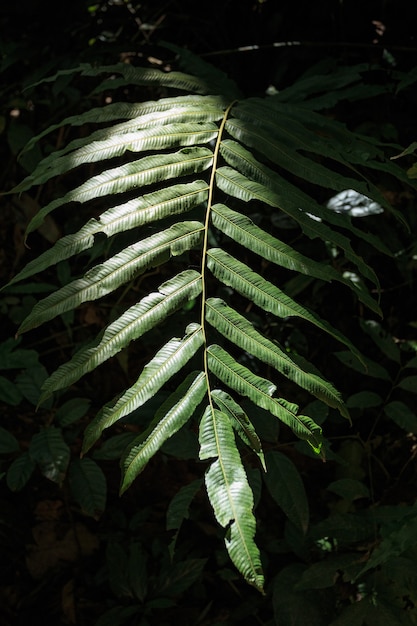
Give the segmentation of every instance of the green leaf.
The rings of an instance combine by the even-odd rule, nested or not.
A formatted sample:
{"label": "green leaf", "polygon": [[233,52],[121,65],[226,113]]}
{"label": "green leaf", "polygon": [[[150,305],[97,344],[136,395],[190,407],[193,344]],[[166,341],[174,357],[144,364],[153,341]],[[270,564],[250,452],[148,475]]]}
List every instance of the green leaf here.
{"label": "green leaf", "polygon": [[254,427],[245,412],[233,399],[230,395],[221,390],[216,389],[211,392],[211,397],[221,412],[228,416],[231,422],[232,426],[236,431],[243,442],[251,448],[258,456],[265,471],[266,471],[264,456],[262,449],[262,445]]}
{"label": "green leaf", "polygon": [[51,426],[43,428],[39,433],[34,435],[30,443],[29,452],[31,459],[36,462],[43,475],[50,480],[59,484],[63,482],[70,459],[70,450],[63,438],[60,429]]}
{"label": "green leaf", "polygon": [[[183,176],[201,173],[212,165],[212,151],[206,148],[190,147],[175,153],[157,156],[148,156],[143,158],[106,171],[91,178],[77,188],[54,200],[39,211],[29,224],[26,231],[27,235],[39,228],[46,216],[59,207],[70,202],[84,203],[99,197],[124,193],[134,189],[173,178],[178,179]],[[136,200],[124,205],[124,211],[136,205],[136,212],[140,203]]]}
{"label": "green leaf", "polygon": [[342,351],[333,352],[334,356],[344,365],[363,375],[365,372],[368,376],[391,382],[391,377],[385,368],[378,363],[366,357],[362,357],[365,363],[366,373],[363,367],[353,356],[350,352]]}
{"label": "green leaf", "polygon": [[0,426],[0,454],[12,454],[20,449],[19,443],[12,433]]}
{"label": "green leaf", "polygon": [[225,302],[217,298],[209,298],[206,303],[206,318],[221,334],[248,353],[254,356],[284,374],[299,385],[331,406],[339,409],[342,415],[349,417],[341,397],[331,384],[326,382],[321,376],[304,370],[285,352],[277,345],[259,333],[246,319],[231,308],[227,306]]}
{"label": "green leaf", "polygon": [[384,331],[379,323],[373,320],[360,320],[361,328],[368,334],[384,355],[394,362],[399,364],[401,361],[401,356],[400,349],[389,334]]}
{"label": "green leaf", "polygon": [[155,584],[155,592],[161,596],[177,596],[185,591],[200,578],[207,559],[187,558],[187,560],[170,564],[166,571],[162,571]]}
{"label": "green leaf", "polygon": [[354,555],[343,554],[328,557],[325,561],[315,563],[305,570],[295,588],[300,591],[310,589],[321,589],[333,587],[342,574],[347,572],[356,571],[361,567],[360,558]]}
{"label": "green leaf", "polygon": [[324,596],[320,595],[320,590],[308,591],[310,590],[297,591],[294,589],[297,583],[300,579],[305,567],[297,563],[283,568],[275,578],[273,583],[272,596],[272,601],[274,616],[274,623],[278,626],[307,626],[328,626],[329,620],[329,607]]}
{"label": "green leaf", "polygon": [[284,400],[271,397],[275,390],[275,385],[269,381],[254,374],[247,368],[238,363],[225,351],[219,346],[214,345],[207,348],[208,366],[211,372],[215,375],[224,383],[240,394],[246,396],[258,406],[267,410],[290,427],[297,436],[309,443],[316,453],[320,452],[322,444],[322,432],[320,427],[315,424],[311,418],[297,414],[298,410],[297,406]]}
{"label": "green leaf", "polygon": [[343,610],[341,614],[336,620],[332,621],[330,626],[362,626],[365,620],[371,611],[371,605],[367,597],[363,600],[356,602],[345,608]]}
{"label": "green leaf", "polygon": [[94,300],[102,297],[113,291],[123,284],[137,277],[152,267],[156,267],[167,261],[169,257],[179,255],[199,244],[202,235],[203,225],[198,222],[179,222],[167,229],[129,246],[103,263],[92,268],[83,277],[72,282],[47,297],[37,304],[18,330],[21,334],[44,323],[63,313],[76,307],[84,302]]}
{"label": "green leaf", "polygon": [[401,612],[390,600],[386,601],[381,593],[378,594],[374,593],[345,609],[340,617],[329,626],[356,626],[361,624],[365,618],[365,624],[368,625],[378,624],[378,626],[403,626],[405,622],[403,621]]}
{"label": "green leaf", "polygon": [[199,449],[198,440],[198,436],[192,426],[188,427],[185,424],[179,431],[173,434],[173,436],[166,440],[162,446],[161,451],[164,455],[168,455],[178,460],[194,460],[198,459],[198,453]]}
{"label": "green leaf", "polygon": [[408,516],[403,523],[396,524],[393,530],[388,531],[374,550],[365,565],[358,574],[357,578],[362,577],[365,572],[387,562],[391,557],[395,557],[400,555],[415,547],[415,538],[417,530],[417,518],[414,516]]}
{"label": "green leaf", "polygon": [[[55,422],[61,427],[65,427],[70,425],[85,416],[90,407],[91,401],[85,398],[72,398],[60,406],[55,415]],[[40,402],[42,404],[42,398]]]}
{"label": "green leaf", "polygon": [[106,461],[119,459],[128,446],[133,442],[137,435],[134,433],[126,432],[115,436],[114,436],[104,441],[100,447],[94,450],[93,457],[96,460],[104,460]]}
{"label": "green leaf", "polygon": [[155,418],[144,432],[134,440],[122,459],[123,479],[121,489],[122,493],[127,489],[143,469],[149,460],[158,451],[165,441],[179,430],[190,418],[205,396],[207,389],[206,379],[203,372],[190,374],[185,380],[164,406],[164,416],[160,415],[161,411],[157,413]]}
{"label": "green leaf", "polygon": [[36,463],[30,456],[29,452],[24,452],[17,457],[10,465],[7,471],[6,480],[8,488],[12,491],[19,491],[26,485],[30,478],[36,467]]}
{"label": "green leaf", "polygon": [[268,452],[265,454],[267,467],[267,471],[263,477],[269,492],[291,522],[295,524],[303,533],[307,532],[309,521],[309,508],[306,494],[303,482],[299,473],[295,466],[289,458],[280,452]]}
{"label": "green leaf", "polygon": [[362,498],[370,498],[370,493],[368,487],[358,480],[350,478],[344,478],[331,482],[326,489],[332,492],[344,499],[351,501]]}
{"label": "green leaf", "polygon": [[[22,394],[30,403],[36,407],[39,403],[40,394],[42,386],[48,374],[46,368],[38,364],[37,366],[26,369],[19,374],[16,379],[16,385]],[[51,408],[52,404],[51,402],[47,402],[44,408]]]}
{"label": "green leaf", "polygon": [[416,356],[412,358],[403,366],[406,368],[408,368],[417,369],[417,356]]}
{"label": "green leaf", "polygon": [[233,431],[229,418],[218,410],[207,407],[200,424],[200,460],[213,460],[206,472],[205,479],[208,496],[213,507],[217,521],[223,528],[227,529],[225,541],[230,557],[237,568],[248,582],[261,591],[264,583],[259,551],[254,541],[256,526],[253,510],[253,497],[234,439]]}
{"label": "green leaf", "polygon": [[144,195],[108,209],[102,213],[99,220],[92,218],[77,232],[63,237],[56,242],[54,246],[29,263],[10,281],[9,285],[25,279],[76,254],[83,252],[93,247],[96,235],[100,233],[110,237],[118,233],[130,230],[175,214],[185,213],[201,204],[207,199],[208,191],[207,183],[198,180],[190,183],[176,185]]}
{"label": "green leaf", "polygon": [[396,386],[396,387],[407,391],[413,393],[417,393],[417,376],[407,376],[409,377],[404,377]]}
{"label": "green leaf", "polygon": [[92,517],[98,519],[105,509],[106,504],[107,484],[105,476],[99,466],[91,459],[84,458],[82,459],[73,459],[69,467],[68,477],[72,495],[81,508],[83,512]]}
{"label": "green leaf", "polygon": [[[182,339],[174,338],[167,343],[145,367],[135,384],[119,397],[104,407],[86,429],[84,438],[83,449],[84,453],[96,442],[104,429],[109,427],[124,416],[128,415],[141,406],[148,400],[154,396],[167,381],[189,361],[203,343],[203,337],[201,327],[195,323],[186,328],[186,336]],[[190,403],[186,402],[186,407],[190,409]]]}
{"label": "green leaf", "polygon": [[17,383],[10,381],[7,377],[0,376],[0,400],[5,403],[12,406],[17,406],[21,402],[24,397],[20,389],[16,384]]}
{"label": "green leaf", "polygon": [[20,343],[20,339],[8,339],[0,343],[0,370],[20,369],[24,369],[38,365],[38,353],[34,350],[23,349],[18,347]]}
{"label": "green leaf", "polygon": [[309,535],[312,540],[316,542],[325,538],[330,539],[335,539],[338,544],[350,544],[368,540],[370,537],[374,537],[375,531],[375,518],[369,519],[367,517],[356,514],[349,513],[347,514],[333,514],[327,518],[310,527]]}
{"label": "green leaf", "polygon": [[125,550],[120,544],[113,540],[108,543],[106,547],[106,560],[108,572],[108,580],[111,590],[117,598],[133,598],[133,594],[129,584],[128,567],[128,557]]}
{"label": "green leaf", "polygon": [[364,409],[377,407],[383,405],[383,399],[377,393],[369,391],[363,391],[352,395],[347,399],[346,404],[349,408],[355,408]]}
{"label": "green leaf", "polygon": [[202,483],[202,479],[197,479],[180,488],[180,489],[171,500],[168,507],[166,517],[166,530],[178,530],[180,527],[184,519],[188,519],[189,515],[189,510],[191,503],[197,492],[201,489]]}
{"label": "green leaf", "polygon": [[406,404],[401,401],[392,401],[383,407],[385,415],[395,422],[399,426],[407,432],[413,433],[417,433],[417,414],[409,408]]}
{"label": "green leaf", "polygon": [[128,574],[129,584],[135,597],[142,603],[143,603],[146,597],[148,589],[147,556],[144,552],[141,544],[135,541],[129,545],[128,568]]}
{"label": "green leaf", "polygon": [[201,277],[199,273],[193,270],[186,270],[161,285],[158,291],[145,296],[141,301],[131,307],[97,336],[96,340],[76,353],[72,359],[57,369],[42,386],[43,393],[40,402],[48,397],[55,391],[69,386],[123,349],[132,341],[137,339],[174,312],[186,302],[198,296],[201,291]]}
{"label": "green leaf", "polygon": [[127,606],[119,605],[121,606],[116,606],[110,609],[100,616],[96,623],[96,626],[125,626],[128,620],[133,617],[138,615],[141,611],[141,607],[138,605]]}

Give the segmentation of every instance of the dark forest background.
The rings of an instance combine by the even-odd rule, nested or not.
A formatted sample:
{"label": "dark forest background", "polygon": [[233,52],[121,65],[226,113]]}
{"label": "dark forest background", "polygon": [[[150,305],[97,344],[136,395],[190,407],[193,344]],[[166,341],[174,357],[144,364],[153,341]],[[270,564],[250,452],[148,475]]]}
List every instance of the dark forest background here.
{"label": "dark forest background", "polygon": [[[44,625],[217,626],[328,626],[417,624],[416,512],[417,484],[417,392],[416,199],[412,190],[377,182],[395,207],[412,218],[411,234],[381,214],[370,218],[380,236],[393,245],[394,258],[371,258],[381,282],[381,307],[385,313],[376,334],[357,331],[367,314],[343,299],[333,298],[324,288],[308,291],[308,305],[327,316],[352,339],[376,367],[366,378],[329,352],[313,332],[290,326],[285,330],[292,346],[313,356],[350,402],[353,413],[353,426],[335,418],[323,426],[334,452],[325,465],[291,444],[282,447],[304,481],[312,526],[309,542],[290,524],[269,495],[262,496],[257,508],[259,538],[268,579],[265,598],[242,581],[229,562],[220,533],[203,494],[198,491],[202,474],[192,442],[179,438],[158,455],[134,486],[119,499],[118,449],[103,445],[93,456],[101,469],[97,489],[104,504],[102,512],[84,511],[75,500],[68,478],[50,480],[38,467],[26,482],[10,465],[29,448],[42,420],[52,420],[58,409],[51,405],[44,414],[35,413],[36,399],[42,379],[62,362],[75,342],[71,319],[24,338],[16,350],[13,337],[18,324],[32,307],[37,294],[18,290],[0,293],[0,458],[0,626]],[[323,75],[358,65],[364,66],[362,86],[370,95],[342,100],[324,112],[352,129],[404,149],[416,140],[417,4],[406,0],[321,0],[223,0],[86,1],[19,0],[0,5],[0,188],[6,192],[13,188],[53,146],[46,144],[21,159],[17,158],[26,141],[63,117],[83,111],[94,100],[87,80],[63,76],[56,81],[34,85],[57,72],[85,63],[112,64],[121,61],[148,66],[176,67],[176,56],[159,43],[165,41],[186,48],[232,76],[245,96],[264,96],[268,89],[282,90],[308,75],[319,84]],[[3,286],[36,252],[46,248],[67,225],[50,223],[33,237],[33,252],[24,246],[24,229],[38,207],[36,195],[0,197],[0,279]],[[125,383],[122,368],[102,370],[70,409],[85,423],[103,398]],[[173,498],[184,485],[189,487],[189,515],[177,533],[166,528],[166,515]],[[365,558],[382,544],[380,564],[359,583],[355,579],[358,555]],[[84,336],[101,322],[92,306],[76,321]],[[67,433],[68,443],[76,456],[81,436],[76,420]],[[399,403],[391,416],[384,412],[383,404],[393,399]],[[398,84],[409,77],[411,85],[399,92]],[[50,198],[61,190],[51,187],[46,191]],[[277,433],[264,432],[272,442]],[[389,372],[389,383],[378,366]],[[405,165],[413,169],[413,156]],[[397,381],[411,379],[401,387]]]}

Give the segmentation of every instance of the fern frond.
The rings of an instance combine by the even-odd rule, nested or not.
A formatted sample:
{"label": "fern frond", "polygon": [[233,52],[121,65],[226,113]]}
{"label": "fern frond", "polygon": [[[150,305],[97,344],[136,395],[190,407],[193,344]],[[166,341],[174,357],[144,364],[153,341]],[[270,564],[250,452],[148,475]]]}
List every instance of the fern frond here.
{"label": "fern frond", "polygon": [[85,302],[100,298],[110,293],[126,282],[135,278],[149,269],[165,263],[171,256],[177,256],[201,243],[204,226],[198,222],[179,222],[167,229],[129,246],[103,263],[94,267],[85,274],[83,278],[73,281],[36,304],[32,311],[19,328],[18,333],[23,333]]}
{"label": "fern frond", "polygon": [[[134,67],[124,64],[95,68],[86,64],[51,78],[74,73],[100,80],[94,93],[126,84],[155,86],[194,93],[136,104],[117,103],[70,117],[44,131],[34,141],[63,126],[102,125],[44,158],[30,175],[12,190],[16,194],[70,172],[79,178],[92,169],[94,173],[42,207],[26,229],[28,234],[39,228],[47,215],[72,202],[75,207],[94,202],[100,213],[63,238],[24,268],[9,284],[31,278],[55,264],[87,252],[100,253],[100,234],[122,245],[122,234],[129,231],[128,245],[37,303],[17,332],[28,331],[91,300],[107,296],[152,268],[166,265],[163,276],[172,276],[156,290],[145,292],[137,302],[129,300],[129,308],[51,375],[43,386],[41,401],[69,386],[163,322],[163,337],[135,382],[102,408],[85,430],[83,454],[100,438],[103,430],[128,417],[156,395],[181,372],[185,379],[161,406],[143,432],[124,454],[122,492],[129,486],[164,442],[190,419],[199,405],[207,406],[200,424],[200,459],[209,461],[205,484],[216,517],[226,531],[226,545],[233,562],[247,580],[261,590],[264,582],[255,535],[253,500],[234,433],[264,461],[262,445],[248,414],[239,405],[242,396],[285,424],[319,454],[322,446],[322,430],[310,417],[300,414],[298,404],[277,395],[277,384],[285,378],[349,417],[339,392],[307,360],[288,354],[240,313],[216,296],[227,285],[261,312],[307,322],[346,346],[360,361],[362,357],[351,341],[325,320],[284,293],[278,284],[280,272],[270,281],[239,259],[240,251],[255,252],[260,265],[328,282],[339,281],[373,312],[381,313],[366,285],[380,286],[375,272],[355,250],[356,240],[388,254],[388,248],[379,237],[358,228],[352,220],[327,209],[307,189],[342,191],[349,188],[372,197],[389,210],[389,204],[369,178],[368,172],[379,171],[405,182],[404,176],[386,160],[383,147],[308,109],[284,102],[285,98],[245,99],[222,73],[172,47],[184,65],[201,76]],[[321,263],[294,249],[277,230],[271,235],[249,218],[255,205],[256,212],[285,213],[301,235],[333,247],[362,282],[361,288],[329,263]],[[187,308],[187,326],[184,337],[177,338],[166,321],[174,319],[181,307]],[[255,373],[262,363],[270,368],[272,381]],[[190,360],[201,356],[201,366],[189,376]],[[223,338],[234,356],[212,341],[212,336]]]}
{"label": "fern frond", "polygon": [[84,203],[100,197],[119,194],[174,178],[178,178],[203,172],[210,167],[212,160],[212,152],[205,148],[190,147],[171,154],[147,157],[104,172],[91,178],[87,182],[45,206],[37,213],[28,226],[26,233],[28,235],[39,227],[47,215],[62,205],[72,202]]}
{"label": "fern frond", "polygon": [[51,161],[47,171],[35,172],[36,176],[34,181],[35,185],[44,182],[54,176],[60,175],[81,165],[89,163],[94,163],[123,156],[127,152],[137,153],[147,151],[168,149],[206,144],[216,139],[218,132],[217,126],[213,122],[203,123],[197,124],[171,124],[160,127],[159,126],[122,134],[107,133],[107,138],[100,140],[86,142],[82,147],[62,156],[55,154],[55,159]]}
{"label": "fern frond", "polygon": [[222,390],[218,389],[214,389],[211,393],[211,398],[218,407],[221,412],[228,416],[234,429],[238,434],[242,441],[256,453],[260,459],[263,469],[266,471],[265,461],[261,442],[252,423],[246,413],[230,395]]}
{"label": "fern frond", "polygon": [[[321,206],[310,196],[278,174],[273,170],[257,160],[250,151],[246,150],[243,146],[232,140],[225,139],[222,143],[220,149],[221,153],[228,165],[237,170],[242,174],[274,191],[280,209],[299,224],[303,228],[304,221],[300,212],[306,213],[313,216],[319,222],[326,222],[355,235],[358,240],[362,239],[384,254],[391,254],[390,250],[381,239],[354,226],[349,218],[345,215],[340,215]],[[348,240],[345,239],[337,244],[346,252],[352,251]],[[373,281],[378,281],[375,275],[369,267],[365,275]],[[324,230],[320,236],[326,236],[328,241],[333,232]]]}
{"label": "fern frond", "polygon": [[207,201],[209,186],[203,181],[198,180],[191,183],[176,185],[138,197],[121,205],[113,207],[102,213],[99,219],[90,219],[78,232],[63,237],[56,242],[54,246],[29,263],[10,281],[9,285],[26,279],[61,261],[88,250],[93,247],[96,235],[102,233],[108,237],[163,219],[172,215],[185,213]]}
{"label": "fern frond", "polygon": [[145,296],[140,302],[132,306],[100,333],[93,343],[83,348],[73,356],[71,360],[59,367],[47,380],[42,387],[42,394],[38,404],[43,403],[53,392],[73,384],[86,374],[90,372],[124,348],[132,341],[137,339],[160,323],[188,301],[197,297],[201,292],[201,276],[198,272],[191,270],[186,270],[160,286],[158,291]]}
{"label": "fern frond", "polygon": [[251,323],[220,299],[216,298],[209,298],[206,303],[206,318],[223,336],[249,354],[259,359],[277,370],[306,390],[332,407],[338,408],[342,415],[349,418],[349,414],[340,395],[333,386],[322,377],[310,372],[305,371],[275,344],[256,330]]}
{"label": "fern frond", "polygon": [[200,459],[213,461],[206,472],[205,481],[208,495],[217,520],[222,527],[227,529],[225,541],[229,554],[237,569],[242,573],[246,580],[262,591],[264,580],[259,552],[254,541],[256,523],[253,511],[253,497],[239,453],[236,447],[232,428],[228,416],[218,410],[207,407],[200,424]]}
{"label": "fern frond", "polygon": [[209,369],[216,377],[229,387],[241,395],[248,397],[256,405],[268,411],[290,427],[299,438],[307,441],[316,452],[320,452],[322,444],[322,429],[307,416],[297,415],[298,406],[281,399],[271,397],[276,389],[275,385],[271,382],[254,374],[247,368],[239,363],[219,345],[211,345],[207,350]]}
{"label": "fern frond", "polygon": [[161,447],[167,439],[177,432],[192,416],[206,394],[207,390],[206,376],[203,372],[190,374],[158,412],[147,429],[137,438],[133,442],[125,452],[121,462],[123,477],[121,488],[121,494],[127,489],[143,469],[147,463]]}
{"label": "fern frond", "polygon": [[[29,151],[44,137],[56,130],[68,125],[75,127],[87,124],[107,123],[122,119],[129,121],[113,126],[112,133],[122,133],[152,126],[158,126],[169,123],[185,121],[187,118],[191,121],[197,122],[201,119],[214,121],[220,119],[222,109],[225,105],[225,99],[221,96],[191,96],[187,95],[140,103],[132,103],[118,102],[88,110],[80,114],[68,117],[56,124],[50,126],[27,143],[21,154]],[[39,184],[41,172],[47,171],[49,166],[54,160],[55,155],[61,156],[86,144],[86,138],[77,138],[58,151],[44,158],[31,175],[27,177],[12,190],[17,193],[27,189],[34,184]],[[109,127],[91,132],[88,138],[94,141],[104,139],[109,136]]]}
{"label": "fern frond", "polygon": [[[220,167],[216,173],[216,180],[219,187],[226,193],[247,202],[251,200],[257,200],[270,206],[281,208],[280,198],[272,190],[254,181],[249,179],[230,167]],[[297,220],[305,233],[311,238],[320,238],[342,249],[350,260],[355,263],[362,275],[378,283],[375,273],[369,267],[352,249],[349,239],[328,226],[300,208],[297,215]],[[380,310],[373,298],[365,291],[358,290],[355,284],[345,280],[343,278],[339,279],[350,287],[364,304],[379,314]]]}
{"label": "fern frond", "polygon": [[87,427],[85,433],[83,445],[83,453],[89,450],[101,435],[102,431],[141,406],[158,392],[164,384],[190,360],[203,343],[203,335],[201,327],[196,324],[190,324],[183,339],[174,338],[169,341],[165,345],[145,367],[135,384],[131,387],[118,398],[104,407]]}
{"label": "fern frond", "polygon": [[213,248],[207,252],[207,265],[214,275],[222,282],[250,300],[262,309],[280,318],[293,317],[299,317],[313,324],[347,346],[358,359],[362,362],[362,357],[360,353],[355,347],[345,336],[323,320],[316,314],[306,309],[284,293],[277,287],[252,270],[246,265],[222,250]]}
{"label": "fern frond", "polygon": [[[207,94],[207,84],[197,77],[185,73],[172,71],[166,73],[156,69],[136,67],[131,65],[122,63],[105,66],[95,67],[88,63],[82,63],[78,67],[60,70],[53,75],[43,79],[31,85],[32,88],[40,84],[51,82],[55,82],[59,77],[80,74],[80,75],[94,78],[103,74],[116,75],[123,77],[125,84],[164,87],[190,92]],[[119,82],[113,77],[108,82],[116,88],[119,88]]]}

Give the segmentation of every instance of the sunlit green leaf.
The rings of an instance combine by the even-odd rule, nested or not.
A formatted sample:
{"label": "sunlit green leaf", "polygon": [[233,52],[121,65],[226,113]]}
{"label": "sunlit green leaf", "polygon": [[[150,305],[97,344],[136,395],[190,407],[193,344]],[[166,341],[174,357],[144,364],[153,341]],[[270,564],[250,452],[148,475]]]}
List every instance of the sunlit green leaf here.
{"label": "sunlit green leaf", "polygon": [[245,411],[233,399],[230,395],[219,389],[216,389],[211,392],[211,396],[218,408],[222,412],[230,418],[232,426],[236,431],[243,442],[251,448],[258,456],[265,471],[266,471],[264,456],[262,449],[262,445],[254,427]]}
{"label": "sunlit green leaf", "polygon": [[90,448],[100,436],[103,430],[141,406],[149,399],[155,395],[163,385],[168,380],[188,362],[202,344],[203,340],[201,326],[192,323],[186,330],[186,334],[183,339],[173,338],[165,345],[145,367],[135,384],[126,391],[123,395],[104,407],[86,429],[83,447],[84,452]]}
{"label": "sunlit green leaf", "polygon": [[172,256],[179,255],[199,244],[202,234],[203,226],[198,222],[184,222],[175,224],[166,230],[156,234],[129,246],[122,251],[103,263],[92,268],[81,279],[77,279],[52,294],[37,304],[17,332],[22,333],[43,323],[75,307],[84,302],[100,298],[110,293],[126,282],[137,277],[148,269],[160,265],[165,262]]}
{"label": "sunlit green leaf", "polygon": [[67,387],[127,346],[131,341],[137,339],[178,309],[182,304],[195,297],[201,292],[201,275],[192,270],[187,270],[162,284],[157,291],[146,296],[138,303],[131,307],[97,336],[94,342],[86,346],[74,355],[72,359],[57,369],[45,382],[42,387],[43,392],[40,403],[55,391],[62,388]]}
{"label": "sunlit green leaf", "polygon": [[[31,278],[29,292],[42,294],[39,300],[31,299],[9,318],[22,320],[18,334],[55,320],[72,333],[79,305],[99,299],[108,316],[104,327],[49,376],[37,360],[37,352],[16,348],[11,339],[0,346],[0,369],[17,369],[11,381],[0,377],[0,397],[15,407],[23,398],[52,411],[42,424],[54,417],[67,436],[79,436],[67,428],[86,416],[89,406],[75,386],[80,379],[117,355],[129,383],[90,420],[84,432],[83,454],[100,439],[104,429],[131,421],[134,430],[111,437],[94,452],[94,459],[122,459],[122,492],[128,487],[157,452],[190,458],[195,455],[196,433],[184,425],[206,407],[199,429],[200,459],[207,462],[206,487],[216,518],[224,529],[226,545],[233,563],[246,580],[262,591],[263,585],[260,552],[255,542],[254,499],[250,484],[259,498],[260,478],[248,480],[240,453],[246,444],[265,464],[260,433],[274,445],[291,430],[319,455],[323,444],[322,428],[329,406],[350,417],[340,394],[304,356],[312,345],[297,351],[296,342],[281,343],[284,327],[300,333],[299,323],[342,344],[348,351],[336,353],[334,365],[391,383],[391,375],[378,363],[365,358],[347,336],[300,301],[308,291],[315,305],[324,281],[329,298],[325,310],[332,308],[333,280],[355,302],[380,315],[378,277],[368,263],[368,248],[380,254],[393,254],[381,236],[325,205],[330,192],[352,190],[378,203],[392,217],[404,221],[403,212],[395,211],[373,178],[380,176],[407,187],[407,174],[387,157],[387,146],[315,111],[344,99],[364,97],[359,65],[334,74],[317,70],[322,86],[307,73],[293,88],[268,98],[245,98],[222,71],[168,44],[180,67],[192,72],[165,71],[124,63],[100,67],[85,63],[44,80],[48,84],[78,76],[95,80],[92,96],[112,92],[113,102],[58,121],[30,141],[22,157],[32,159],[36,141],[67,126],[73,139],[47,155],[11,193],[18,194],[38,185],[37,197],[47,199],[29,223],[27,234],[40,227],[47,215],[64,207],[77,217],[65,226],[65,235],[25,266],[9,283],[20,295],[25,287],[15,284]],[[138,570],[133,564],[144,555],[139,543],[130,548],[111,542],[107,550],[109,584],[119,604],[99,618],[100,625],[142,620],[143,612],[174,606],[175,598],[199,578],[203,559],[178,559],[155,575],[144,560]],[[302,479],[287,455],[268,451],[266,485],[289,519],[284,541],[305,560],[302,543],[310,519]],[[11,489],[19,489],[27,482],[35,466],[52,481],[63,483],[71,452],[58,427],[45,426],[32,439],[28,452],[15,458],[6,476]],[[335,616],[326,614],[315,591],[293,591],[306,565],[281,569],[272,586],[276,623],[327,626]],[[105,506],[105,483],[94,462],[85,457],[71,464],[70,479],[74,498],[87,514],[98,516]],[[336,515],[309,529],[313,541],[369,540],[367,520],[353,515]],[[408,432],[417,432],[412,407],[397,399],[387,402],[384,414]],[[401,364],[399,346],[373,322],[361,322],[377,346],[393,363]],[[174,497],[168,524],[176,532],[188,511],[194,487]],[[382,399],[363,384],[347,401],[356,412],[383,405]],[[148,102],[116,102],[119,93],[138,85],[167,96]],[[352,501],[365,492],[365,485],[339,482],[328,488]],[[415,376],[398,376],[394,385],[408,397],[415,389]],[[326,412],[314,411],[304,391],[326,404]],[[133,341],[137,341],[140,358],[122,360]],[[58,288],[40,273],[56,266]],[[52,394],[64,390],[71,394],[55,409]],[[293,391],[306,408],[304,416],[290,396]],[[17,452],[15,439],[5,438],[7,452]],[[292,232],[279,232],[280,219],[290,223]],[[53,197],[46,190],[60,180]],[[215,343],[223,339],[228,350]],[[307,101],[297,104],[305,91]],[[384,620],[382,609],[375,616]]]}
{"label": "sunlit green leaf", "polygon": [[123,479],[121,491],[125,491],[143,469],[148,461],[160,448],[166,440],[174,434],[187,422],[203,399],[207,390],[206,377],[202,372],[190,375],[176,391],[173,398],[168,399],[168,405],[166,402],[163,416],[157,414],[155,418],[147,429],[139,437],[135,439],[122,459]]}
{"label": "sunlit green leaf", "polygon": [[253,513],[253,496],[237,449],[235,445],[233,431],[229,418],[220,411],[207,407],[200,424],[200,459],[212,461],[205,475],[207,492],[218,522],[227,529],[225,541],[230,557],[238,569],[244,576],[246,580],[260,590],[263,589],[263,576],[259,551],[254,541],[256,525]]}
{"label": "sunlit green leaf", "polygon": [[281,399],[271,397],[275,391],[275,386],[269,381],[254,374],[246,367],[238,363],[225,351],[219,346],[214,345],[207,348],[209,368],[220,380],[240,394],[246,396],[259,406],[269,411],[273,416],[277,417],[291,428],[298,437],[307,441],[318,454],[321,450],[322,440],[322,430],[311,418],[298,414],[298,406]]}

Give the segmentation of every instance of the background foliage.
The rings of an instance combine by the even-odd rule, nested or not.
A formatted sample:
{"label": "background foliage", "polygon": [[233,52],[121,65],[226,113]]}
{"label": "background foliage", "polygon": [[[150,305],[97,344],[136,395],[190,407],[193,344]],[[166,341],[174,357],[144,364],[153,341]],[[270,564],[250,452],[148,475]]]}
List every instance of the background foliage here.
{"label": "background foliage", "polygon": [[[267,578],[266,598],[248,588],[231,566],[201,487],[203,473],[193,431],[179,432],[124,495],[118,498],[120,452],[153,413],[154,407],[127,428],[123,425],[104,438],[90,457],[79,458],[82,431],[103,403],[133,379],[159,343],[158,333],[116,357],[108,366],[34,412],[44,379],[120,310],[121,301],[115,299],[104,307],[89,303],[16,342],[12,337],[38,297],[52,292],[82,271],[84,262],[63,262],[26,287],[12,286],[2,293],[0,304],[4,322],[0,350],[2,498],[0,537],[2,561],[0,588],[4,624],[42,619],[42,623],[108,623],[169,624],[180,619],[187,624],[306,624],[412,624],[416,622],[414,565],[416,389],[415,198],[411,188],[387,178],[381,171],[372,178],[387,202],[408,220],[410,234],[386,212],[371,214],[354,203],[356,227],[374,233],[395,253],[390,257],[360,243],[360,255],[378,272],[383,320],[356,303],[347,290],[300,277],[287,283],[286,290],[347,335],[367,358],[368,376],[332,339],[288,318],[279,324],[256,319],[271,337],[280,338],[289,351],[311,360],[341,390],[352,417],[352,426],[314,401],[309,412],[323,427],[329,446],[325,465],[260,412],[255,421],[264,442],[269,470],[262,488],[259,468],[246,459],[250,483],[256,496],[257,537]],[[51,150],[86,134],[88,128],[64,128],[43,139],[38,148],[15,158],[25,143],[52,123],[111,99],[111,90],[97,91],[90,81],[63,73],[58,80],[22,90],[42,78],[85,61],[107,63],[128,59],[135,65],[176,66],[175,54],[157,44],[161,37],[206,55],[244,45],[266,46],[276,40],[314,40],[308,45],[225,53],[206,57],[232,76],[245,96],[264,95],[264,91],[289,87],[284,97],[344,122],[351,130],[386,142],[388,154],[398,154],[415,140],[415,53],[409,29],[412,8],[370,2],[367,15],[352,3],[328,3],[327,13],[305,3],[295,17],[290,3],[268,3],[225,3],[196,15],[190,3],[153,3],[140,7],[123,2],[71,3],[65,21],[55,16],[55,29],[45,28],[56,5],[27,3],[14,18],[3,14],[2,73],[2,125],[3,189],[8,192]],[[2,284],[63,234],[73,233],[85,219],[69,208],[52,217],[30,238],[30,251],[24,247],[24,230],[35,212],[79,181],[57,179],[42,186],[36,197],[29,193],[1,198]],[[130,102],[160,97],[160,88],[121,87],[118,97]],[[382,19],[388,28],[380,44],[374,44],[373,19]],[[292,235],[290,224],[270,218],[271,232]],[[333,195],[307,185],[304,189],[324,205]],[[414,176],[412,147],[398,162]],[[303,254],[324,254],[311,241]],[[101,208],[98,200],[89,209],[93,217]],[[330,245],[326,254],[338,264]]]}

